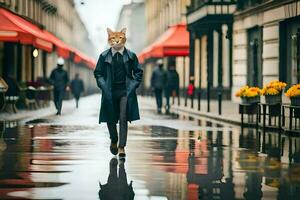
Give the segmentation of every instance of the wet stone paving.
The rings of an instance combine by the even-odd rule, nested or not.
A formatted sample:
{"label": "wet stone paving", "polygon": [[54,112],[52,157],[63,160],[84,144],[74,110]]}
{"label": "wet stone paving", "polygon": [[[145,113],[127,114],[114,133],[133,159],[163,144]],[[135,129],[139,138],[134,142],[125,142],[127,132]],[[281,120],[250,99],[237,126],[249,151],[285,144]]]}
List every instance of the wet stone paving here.
{"label": "wet stone paving", "polygon": [[154,111],[154,105],[140,102],[142,120],[132,123],[129,127],[129,131],[126,162],[122,161],[110,154],[109,149],[110,142],[105,124],[98,125],[99,96],[95,95],[83,99],[79,109],[71,108],[65,109],[62,116],[50,116],[45,118],[28,121],[13,122],[9,121],[1,122],[0,155],[0,199],[46,199],[50,200],[67,199],[94,200],[98,199],[109,200],[182,200],[217,199],[300,199],[300,137],[290,137],[274,132],[263,132],[252,129],[246,129],[242,131],[240,127],[209,120],[204,118],[189,117],[184,115],[156,115]]}

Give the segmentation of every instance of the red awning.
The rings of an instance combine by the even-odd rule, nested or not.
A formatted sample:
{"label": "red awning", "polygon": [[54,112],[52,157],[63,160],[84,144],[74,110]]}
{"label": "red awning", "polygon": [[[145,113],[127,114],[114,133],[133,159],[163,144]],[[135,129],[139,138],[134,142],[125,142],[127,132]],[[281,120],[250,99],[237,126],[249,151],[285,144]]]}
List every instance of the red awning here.
{"label": "red awning", "polygon": [[188,56],[189,54],[189,33],[185,24],[179,24],[172,26],[163,34],[151,45],[146,48],[139,56],[140,61],[145,61],[143,60],[151,57],[156,58],[160,58],[168,56]]}
{"label": "red awning", "polygon": [[51,52],[53,48],[53,44],[51,42],[40,28],[30,22],[15,14],[3,8],[0,8],[0,41],[17,42],[19,42],[23,44],[31,44],[36,47],[46,51]]}
{"label": "red awning", "polygon": [[92,69],[94,69],[96,65],[96,63],[94,59],[77,50],[75,50],[73,51],[75,55],[74,56],[74,62],[77,63],[81,63],[86,65]]}
{"label": "red awning", "polygon": [[44,30],[45,31],[43,31],[48,38],[53,42],[56,47],[56,49],[57,55],[66,59],[69,58],[72,51],[72,48],[63,42],[58,38],[54,35],[49,32]]}
{"label": "red awning", "polygon": [[50,52],[53,50],[53,47],[55,44],[56,48],[57,55],[66,59],[70,57],[71,53],[75,53],[74,60],[75,63],[81,63],[88,66],[90,68],[95,69],[96,63],[94,59],[84,54],[78,50],[73,48],[66,44],[50,32],[41,29],[37,26],[17,15],[3,8],[0,8],[0,41],[9,42],[19,42],[23,44],[30,44],[45,51]]}

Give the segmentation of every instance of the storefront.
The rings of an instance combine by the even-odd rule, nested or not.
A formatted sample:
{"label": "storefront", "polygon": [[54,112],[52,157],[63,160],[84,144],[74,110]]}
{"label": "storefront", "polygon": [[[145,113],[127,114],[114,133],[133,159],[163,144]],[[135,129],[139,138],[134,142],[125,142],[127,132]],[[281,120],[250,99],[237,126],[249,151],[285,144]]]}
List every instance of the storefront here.
{"label": "storefront", "polygon": [[239,88],[246,85],[262,87],[271,81],[276,80],[280,80],[286,82],[289,86],[300,82],[300,66],[299,55],[300,49],[299,44],[300,22],[299,24],[300,8],[300,0],[271,1],[261,0],[239,0],[237,10],[234,15],[233,34],[233,83],[232,98],[237,101],[234,95]]}
{"label": "storefront", "polygon": [[190,73],[189,72],[189,41],[190,43],[189,34],[187,31],[187,26],[183,23],[175,25],[169,27],[170,28],[159,37],[155,42],[144,49],[139,56],[139,60],[144,66],[144,84],[143,91],[144,89],[144,94],[148,94],[151,88],[150,83],[151,76],[152,72],[156,65],[156,59],[163,59],[163,62],[166,69],[171,66],[175,66],[177,71],[179,75],[180,88],[184,90],[188,85]]}
{"label": "storefront", "polygon": [[57,57],[62,57],[66,60],[65,68],[70,72],[73,65],[77,63],[85,67],[90,71],[94,68],[96,64],[94,60],[75,49],[67,45],[54,35],[29,21],[28,21],[14,13],[4,8],[0,8],[0,72],[0,77],[9,77],[20,83],[34,82],[40,79],[43,80],[50,76],[52,69],[56,67],[56,61]]}

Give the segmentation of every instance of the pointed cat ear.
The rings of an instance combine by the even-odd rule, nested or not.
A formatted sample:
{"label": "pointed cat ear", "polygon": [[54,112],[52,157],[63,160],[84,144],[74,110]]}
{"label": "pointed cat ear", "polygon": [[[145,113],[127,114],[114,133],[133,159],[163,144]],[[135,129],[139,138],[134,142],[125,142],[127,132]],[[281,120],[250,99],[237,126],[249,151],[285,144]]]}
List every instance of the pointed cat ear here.
{"label": "pointed cat ear", "polygon": [[109,36],[110,35],[114,32],[109,28],[107,28],[107,32]]}
{"label": "pointed cat ear", "polygon": [[120,32],[124,34],[126,34],[126,32],[127,28],[123,28]]}

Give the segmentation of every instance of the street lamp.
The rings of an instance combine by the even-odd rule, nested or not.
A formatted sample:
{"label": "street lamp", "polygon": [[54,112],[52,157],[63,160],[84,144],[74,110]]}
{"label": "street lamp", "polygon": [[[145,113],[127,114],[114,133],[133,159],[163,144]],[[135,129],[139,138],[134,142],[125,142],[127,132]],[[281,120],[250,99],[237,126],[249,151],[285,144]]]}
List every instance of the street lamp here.
{"label": "street lamp", "polygon": [[32,54],[34,58],[38,57],[39,53],[38,49],[34,49],[32,53]]}

